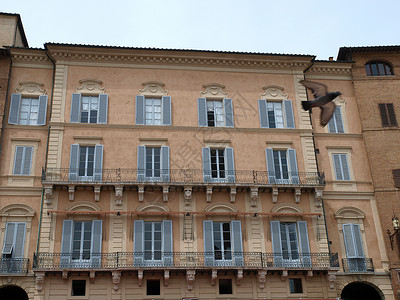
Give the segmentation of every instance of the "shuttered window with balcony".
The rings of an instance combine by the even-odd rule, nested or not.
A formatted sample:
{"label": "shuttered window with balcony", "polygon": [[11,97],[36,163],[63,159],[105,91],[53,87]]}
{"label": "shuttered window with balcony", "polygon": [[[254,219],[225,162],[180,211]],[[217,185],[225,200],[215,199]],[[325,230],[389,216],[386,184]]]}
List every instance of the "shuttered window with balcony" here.
{"label": "shuttered window with balcony", "polygon": [[299,184],[299,177],[298,170],[297,166],[296,153],[295,149],[280,150],[276,150],[271,148],[266,148],[266,156],[268,176],[268,182],[271,184]]}

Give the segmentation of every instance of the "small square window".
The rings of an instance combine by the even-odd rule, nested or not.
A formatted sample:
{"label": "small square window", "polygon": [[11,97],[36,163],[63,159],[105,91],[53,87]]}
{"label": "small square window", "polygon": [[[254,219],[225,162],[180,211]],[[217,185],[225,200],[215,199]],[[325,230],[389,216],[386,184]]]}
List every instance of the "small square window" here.
{"label": "small square window", "polygon": [[290,293],[293,294],[299,293],[303,293],[302,284],[302,282],[300,278],[290,278],[289,281]]}
{"label": "small square window", "polygon": [[72,288],[71,295],[74,296],[85,296],[86,290],[86,280],[72,280]]}
{"label": "small square window", "polygon": [[230,279],[220,279],[219,282],[219,294],[232,294],[232,280]]}
{"label": "small square window", "polygon": [[147,280],[147,295],[160,295],[160,280]]}

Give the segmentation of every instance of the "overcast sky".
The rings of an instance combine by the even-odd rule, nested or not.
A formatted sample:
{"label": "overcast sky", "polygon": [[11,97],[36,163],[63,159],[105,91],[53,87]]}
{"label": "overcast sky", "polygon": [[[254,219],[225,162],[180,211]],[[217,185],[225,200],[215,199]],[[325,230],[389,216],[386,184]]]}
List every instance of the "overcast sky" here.
{"label": "overcast sky", "polygon": [[30,47],[42,48],[44,43],[49,42],[116,46],[214,50],[317,55],[317,59],[327,59],[331,56],[336,57],[340,46],[400,45],[400,0],[277,0],[273,1],[249,0],[200,0],[196,1],[184,0],[87,0],[50,1],[40,0],[1,1],[0,11],[20,14],[28,41]]}

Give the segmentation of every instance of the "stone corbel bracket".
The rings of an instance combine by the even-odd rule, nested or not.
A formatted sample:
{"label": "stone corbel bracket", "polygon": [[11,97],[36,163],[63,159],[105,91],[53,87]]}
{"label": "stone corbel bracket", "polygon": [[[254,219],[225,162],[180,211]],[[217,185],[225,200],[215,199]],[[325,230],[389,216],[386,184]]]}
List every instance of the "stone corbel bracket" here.
{"label": "stone corbel bracket", "polygon": [[252,187],[250,190],[250,204],[252,207],[256,207],[257,206],[257,202],[259,197],[259,192],[258,187]]}
{"label": "stone corbel bracket", "polygon": [[168,202],[169,188],[169,186],[163,186],[163,200],[164,202]]}
{"label": "stone corbel bracket", "polygon": [[143,270],[138,270],[138,281],[139,287],[142,287],[143,283]]}
{"label": "stone corbel bracket", "polygon": [[45,272],[35,272],[35,276],[36,278],[35,283],[35,287],[38,292],[41,292],[43,290],[43,286],[45,277]]}
{"label": "stone corbel bracket", "polygon": [[90,281],[93,285],[95,277],[95,274],[96,276],[95,271],[90,271],[89,278],[90,276]]}
{"label": "stone corbel bracket", "polygon": [[277,203],[278,201],[278,195],[279,193],[278,188],[273,188],[272,191],[272,199],[273,203]]}
{"label": "stone corbel bracket", "polygon": [[316,207],[322,207],[323,191],[323,189],[318,189],[317,187],[315,190],[315,196],[316,204],[315,202]]}
{"label": "stone corbel bracket", "polygon": [[189,206],[190,205],[190,201],[192,198],[192,186],[187,186],[185,187],[184,188],[184,198],[185,202],[184,200],[186,206]]}
{"label": "stone corbel bracket", "polygon": [[236,283],[239,287],[243,278],[243,270],[238,270],[236,281]]}
{"label": "stone corbel bracket", "polygon": [[69,197],[69,201],[74,201],[74,195],[75,189],[75,185],[69,185],[68,188]]}
{"label": "stone corbel bracket", "polygon": [[68,271],[67,270],[63,270],[62,273],[62,279],[67,280],[68,278]]}
{"label": "stone corbel bracket", "polygon": [[113,287],[114,291],[117,291],[121,288],[119,287],[121,276],[121,271],[113,271],[112,274]]}
{"label": "stone corbel bracket", "polygon": [[217,270],[212,270],[211,281],[211,285],[214,286],[215,286],[217,278]]}
{"label": "stone corbel bracket", "polygon": [[231,203],[235,203],[236,193],[237,193],[236,188],[237,187],[231,187],[230,190],[230,201]]}
{"label": "stone corbel bracket", "polygon": [[44,187],[45,191],[45,195],[46,203],[47,205],[51,205],[52,204],[53,192],[53,185],[45,185]]}
{"label": "stone corbel bracket", "polygon": [[283,270],[285,271],[282,271],[281,278],[282,281],[285,281],[287,279],[288,275],[288,271],[287,270]]}
{"label": "stone corbel bracket", "polygon": [[265,287],[266,277],[267,271],[261,270],[259,270],[257,275],[258,279],[259,287],[260,289],[264,289]]}
{"label": "stone corbel bracket", "polygon": [[122,204],[123,189],[123,185],[116,185],[114,186],[115,190],[115,205],[117,206],[121,206]]}
{"label": "stone corbel bracket", "polygon": [[210,203],[212,198],[213,189],[211,185],[211,187],[209,186],[207,186],[206,197],[207,204],[208,203]]}
{"label": "stone corbel bracket", "polygon": [[312,278],[313,276],[313,271],[312,270],[308,270],[306,276],[306,280],[308,280]]}
{"label": "stone corbel bracket", "polygon": [[144,187],[145,186],[142,185],[138,186],[138,198],[139,202],[143,202],[144,200]]}
{"label": "stone corbel bracket", "polygon": [[328,272],[327,277],[329,284],[329,288],[331,289],[335,289],[336,275],[336,273]]}
{"label": "stone corbel bracket", "polygon": [[295,191],[295,203],[300,203],[301,190],[300,188],[296,188]]}
{"label": "stone corbel bracket", "polygon": [[94,191],[95,201],[98,202],[100,201],[100,196],[101,186],[99,185],[95,185],[94,187]]}
{"label": "stone corbel bracket", "polygon": [[194,287],[195,277],[196,271],[194,270],[187,270],[186,272],[187,288],[190,291],[192,291]]}
{"label": "stone corbel bracket", "polygon": [[167,287],[168,285],[168,284],[170,277],[170,271],[168,270],[164,270],[164,286]]}

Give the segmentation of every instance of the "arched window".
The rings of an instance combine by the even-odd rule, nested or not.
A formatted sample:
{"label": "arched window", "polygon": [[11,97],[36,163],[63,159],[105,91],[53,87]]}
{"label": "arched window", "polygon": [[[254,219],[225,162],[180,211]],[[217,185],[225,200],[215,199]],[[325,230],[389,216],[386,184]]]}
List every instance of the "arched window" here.
{"label": "arched window", "polygon": [[394,75],[393,72],[391,65],[385,62],[379,61],[373,61],[366,63],[365,68],[366,66],[366,72],[367,76],[383,76]]}

